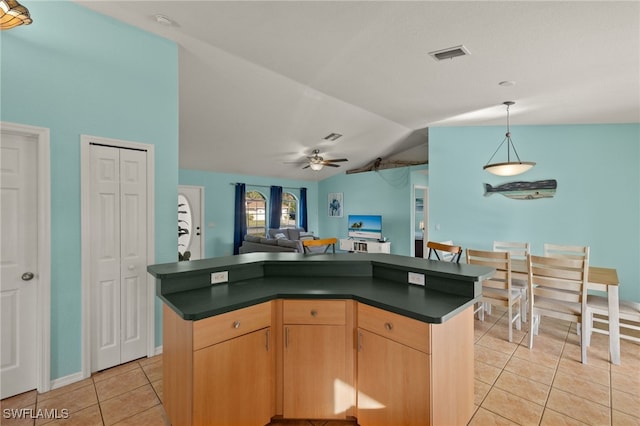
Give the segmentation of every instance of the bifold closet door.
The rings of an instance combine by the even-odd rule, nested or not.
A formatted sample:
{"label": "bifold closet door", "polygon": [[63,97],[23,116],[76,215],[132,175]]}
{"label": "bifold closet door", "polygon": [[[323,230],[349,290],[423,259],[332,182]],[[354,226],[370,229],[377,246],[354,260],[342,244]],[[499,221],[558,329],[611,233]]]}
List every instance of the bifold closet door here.
{"label": "bifold closet door", "polygon": [[146,216],[146,151],[91,145],[91,194],[90,198],[91,248],[91,305],[92,371],[102,370],[146,355],[147,333],[146,320],[147,316],[146,279]]}

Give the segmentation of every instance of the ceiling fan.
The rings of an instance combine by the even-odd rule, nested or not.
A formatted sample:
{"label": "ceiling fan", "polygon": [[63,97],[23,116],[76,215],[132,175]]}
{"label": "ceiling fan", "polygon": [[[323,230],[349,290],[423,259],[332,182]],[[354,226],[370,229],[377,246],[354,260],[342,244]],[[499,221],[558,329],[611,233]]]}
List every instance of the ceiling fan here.
{"label": "ceiling fan", "polygon": [[310,168],[315,171],[319,171],[325,166],[336,167],[340,167],[340,165],[332,163],[345,162],[349,160],[345,158],[326,160],[323,157],[319,156],[319,150],[315,148],[312,152],[313,156],[307,157],[309,161],[307,165],[303,167],[303,169]]}

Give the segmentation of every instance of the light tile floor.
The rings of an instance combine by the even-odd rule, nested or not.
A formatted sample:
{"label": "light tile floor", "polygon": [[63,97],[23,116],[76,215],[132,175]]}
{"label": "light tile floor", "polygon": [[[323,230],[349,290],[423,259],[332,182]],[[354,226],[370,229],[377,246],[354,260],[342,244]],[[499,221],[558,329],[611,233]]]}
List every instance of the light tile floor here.
{"label": "light tile floor", "polygon": [[[588,365],[581,364],[579,342],[574,325],[567,322],[543,318],[539,335],[535,337],[533,350],[528,350],[528,336],[525,330],[514,332],[514,343],[507,342],[507,323],[504,312],[494,307],[492,316],[485,316],[485,322],[475,321],[475,397],[476,411],[469,425],[640,425],[640,345],[625,340],[621,341],[622,361],[620,366],[610,365],[608,353],[608,336],[594,334],[588,353]],[[91,378],[42,394],[32,391],[1,401],[2,414],[0,424],[8,426],[21,425],[167,425],[168,421],[162,407],[162,357],[138,360],[94,374]],[[41,409],[68,410],[68,419],[5,419],[6,409],[31,409],[34,415]],[[271,426],[334,426],[352,424],[352,422],[311,421],[273,422]]]}

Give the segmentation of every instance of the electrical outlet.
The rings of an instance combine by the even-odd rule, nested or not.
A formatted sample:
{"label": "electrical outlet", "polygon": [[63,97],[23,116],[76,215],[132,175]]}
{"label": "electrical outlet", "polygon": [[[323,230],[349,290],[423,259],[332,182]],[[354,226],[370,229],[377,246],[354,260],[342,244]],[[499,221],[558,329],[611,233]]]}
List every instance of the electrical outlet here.
{"label": "electrical outlet", "polygon": [[425,284],[425,275],[420,273],[408,272],[408,282],[411,284],[419,285],[424,286]]}
{"label": "electrical outlet", "polygon": [[228,280],[228,271],[217,271],[219,272],[215,272],[211,273],[211,284],[215,284],[227,282]]}

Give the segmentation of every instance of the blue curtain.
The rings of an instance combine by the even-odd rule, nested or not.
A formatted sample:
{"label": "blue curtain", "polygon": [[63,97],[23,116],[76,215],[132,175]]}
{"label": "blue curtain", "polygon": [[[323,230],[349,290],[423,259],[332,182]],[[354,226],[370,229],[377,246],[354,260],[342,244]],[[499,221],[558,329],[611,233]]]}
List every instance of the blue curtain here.
{"label": "blue curtain", "polygon": [[300,188],[300,192],[299,209],[298,207],[299,213],[299,226],[308,232],[307,226],[308,228],[307,207],[307,188]]}
{"label": "blue curtain", "polygon": [[282,187],[278,186],[270,186],[269,212],[269,228],[276,229],[280,228],[280,220],[282,213]]}
{"label": "blue curtain", "polygon": [[246,223],[246,206],[245,202],[246,194],[246,187],[244,183],[236,183],[235,188],[235,208],[234,231],[234,254],[239,254],[239,250],[247,230]]}

